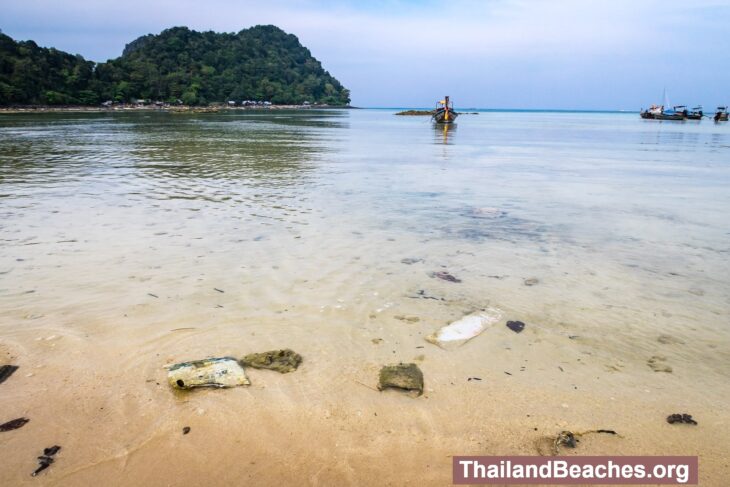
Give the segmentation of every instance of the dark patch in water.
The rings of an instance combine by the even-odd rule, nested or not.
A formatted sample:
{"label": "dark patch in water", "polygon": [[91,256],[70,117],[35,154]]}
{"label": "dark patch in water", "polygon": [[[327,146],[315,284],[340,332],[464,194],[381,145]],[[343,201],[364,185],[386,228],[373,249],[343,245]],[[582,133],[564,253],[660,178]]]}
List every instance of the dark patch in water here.
{"label": "dark patch in water", "polygon": [[455,283],[462,283],[461,279],[457,278],[448,272],[446,271],[436,271],[438,272],[433,272],[429,274],[431,278],[436,278]]}
{"label": "dark patch in water", "polygon": [[440,301],[445,301],[445,299],[443,298],[438,297],[429,295],[427,295],[425,290],[421,289],[416,292],[416,295],[412,296],[408,296],[409,298],[416,299],[430,299]]}

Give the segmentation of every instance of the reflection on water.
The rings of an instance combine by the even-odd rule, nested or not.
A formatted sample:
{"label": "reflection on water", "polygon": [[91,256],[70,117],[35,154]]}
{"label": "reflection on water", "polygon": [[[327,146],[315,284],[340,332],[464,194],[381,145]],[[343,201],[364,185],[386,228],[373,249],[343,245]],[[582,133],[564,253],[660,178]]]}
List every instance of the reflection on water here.
{"label": "reflection on water", "polygon": [[447,124],[435,124],[434,122],[433,126],[436,134],[435,141],[438,144],[445,144],[454,143],[453,139],[457,127],[457,123]]}

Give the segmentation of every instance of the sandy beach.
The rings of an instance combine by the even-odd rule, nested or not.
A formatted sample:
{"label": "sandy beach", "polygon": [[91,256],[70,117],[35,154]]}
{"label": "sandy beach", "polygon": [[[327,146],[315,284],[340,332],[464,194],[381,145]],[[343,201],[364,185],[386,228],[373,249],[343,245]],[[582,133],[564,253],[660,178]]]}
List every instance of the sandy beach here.
{"label": "sandy beach", "polygon": [[[20,366],[0,387],[0,423],[21,416],[31,420],[21,429],[0,433],[0,482],[4,485],[449,485],[452,455],[549,455],[544,446],[561,431],[614,430],[618,435],[590,434],[560,455],[699,455],[700,485],[721,486],[730,473],[728,361],[730,357],[727,244],[727,166],[722,164],[727,135],[708,125],[677,129],[642,125],[633,114],[479,114],[446,135],[415,117],[396,117],[384,110],[201,114],[58,114],[0,115],[0,194],[0,363]],[[288,347],[303,355],[303,364],[291,374],[247,368],[251,386],[216,390],[174,391],[167,383],[166,365],[209,357],[236,356]],[[424,339],[444,325],[489,306],[503,311],[503,319],[463,346],[447,352]],[[425,377],[423,396],[377,389],[380,367],[401,362],[418,364]],[[38,477],[30,476],[44,447],[62,445],[54,463]],[[667,415],[691,413],[698,425],[667,424]],[[504,325],[508,319],[526,323],[519,334]],[[438,279],[436,272],[448,272],[461,282]]]}

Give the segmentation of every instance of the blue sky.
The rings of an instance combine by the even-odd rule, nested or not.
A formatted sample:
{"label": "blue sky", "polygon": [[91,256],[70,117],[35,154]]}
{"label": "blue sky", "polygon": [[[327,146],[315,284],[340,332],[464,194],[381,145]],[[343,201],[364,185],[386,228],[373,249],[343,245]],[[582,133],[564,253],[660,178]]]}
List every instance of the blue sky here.
{"label": "blue sky", "polygon": [[257,24],[274,24],[297,36],[336,78],[351,90],[354,106],[429,106],[448,93],[459,107],[497,108],[636,109],[658,101],[665,86],[673,103],[704,105],[707,110],[730,102],[730,0],[542,0],[357,1],[127,0],[116,2],[72,0],[2,0],[0,30],[17,39],[28,39],[100,61],[120,55],[124,45],[140,35],[155,33],[172,26],[185,25],[194,29],[233,32]]}

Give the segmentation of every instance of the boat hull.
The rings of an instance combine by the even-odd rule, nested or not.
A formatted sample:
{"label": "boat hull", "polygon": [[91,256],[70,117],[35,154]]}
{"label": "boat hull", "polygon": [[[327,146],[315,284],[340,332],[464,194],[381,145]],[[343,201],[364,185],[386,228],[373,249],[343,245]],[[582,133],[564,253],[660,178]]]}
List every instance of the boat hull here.
{"label": "boat hull", "polygon": [[444,124],[454,123],[455,119],[458,117],[458,113],[451,110],[438,109],[433,115],[432,119],[435,123]]}
{"label": "boat hull", "polygon": [[670,120],[681,121],[687,118],[684,114],[680,113],[674,114],[665,114],[667,113],[656,114],[648,112],[641,112],[640,116],[642,119],[663,120]]}

